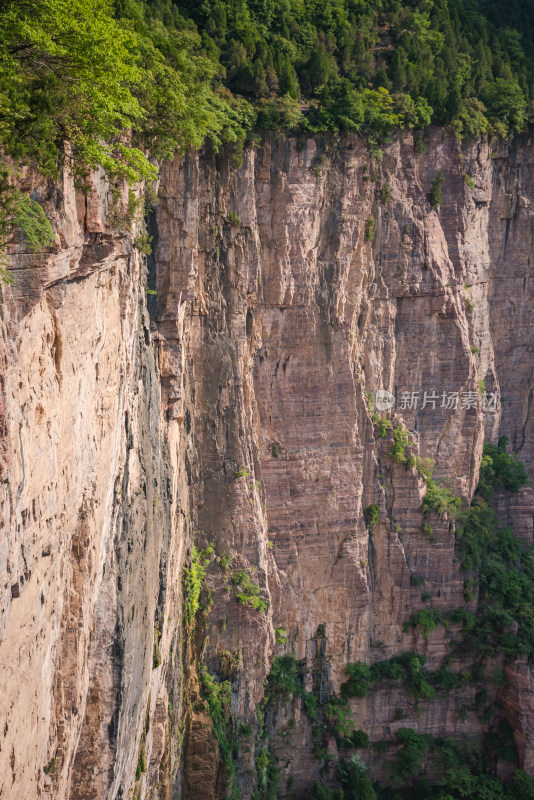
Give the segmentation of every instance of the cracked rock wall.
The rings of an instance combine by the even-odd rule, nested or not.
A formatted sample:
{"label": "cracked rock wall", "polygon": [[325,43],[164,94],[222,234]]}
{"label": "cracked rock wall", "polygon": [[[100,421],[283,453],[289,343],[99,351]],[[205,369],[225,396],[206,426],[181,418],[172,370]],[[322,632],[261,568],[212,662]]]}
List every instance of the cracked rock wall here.
{"label": "cracked rock wall", "polygon": [[[421,534],[422,478],[387,457],[393,439],[377,437],[368,399],[378,390],[420,392],[417,410],[392,409],[389,416],[412,432],[413,452],[436,461],[436,473],[468,501],[476,485],[483,440],[505,434],[533,475],[533,314],[532,255],[534,155],[530,141],[457,143],[451,135],[432,129],[418,154],[410,131],[398,135],[378,163],[358,139],[268,140],[233,170],[224,156],[193,154],[162,166],[148,281],[156,295],[146,295],[144,261],[111,212],[107,183],[97,174],[87,195],[76,197],[68,174],[57,186],[36,186],[58,234],[53,250],[36,256],[14,251],[15,288],[3,290],[0,393],[0,586],[1,664],[0,797],[97,798],[215,798],[224,797],[225,777],[194,673],[200,653],[211,672],[232,681],[234,714],[253,726],[273,654],[291,653],[307,664],[307,686],[325,699],[340,687],[348,661],[381,659],[415,648],[436,668],[447,649],[445,633],[426,642],[402,631],[402,623],[421,606],[421,588],[410,585],[411,573],[422,579],[436,609],[466,606],[452,527],[444,517],[432,519],[435,542]],[[214,559],[206,576],[211,598],[205,633],[186,645],[183,632],[182,566],[193,541],[233,560],[228,572]],[[303,796],[322,765],[312,755],[311,728],[303,715],[288,747],[283,713],[269,725],[274,751],[297,796]],[[510,665],[509,693],[503,698],[525,768],[534,770],[534,692],[527,664]],[[460,724],[458,712],[467,697],[434,701],[401,723],[435,735],[482,734],[481,723],[473,713]],[[374,741],[395,733],[394,709],[406,699],[383,693],[352,702],[355,717]],[[479,381],[504,399],[496,414],[472,408],[421,408],[423,391],[479,393]],[[503,498],[499,511],[528,544],[532,539],[532,491],[526,487],[512,503]],[[253,576],[268,612],[237,603],[229,577],[238,568]],[[238,756],[237,781],[246,799],[255,787],[255,737]],[[430,183],[443,168],[445,198],[438,212],[427,202]],[[380,507],[380,522],[370,530],[363,511],[373,503]],[[284,628],[288,642],[275,644],[274,628]],[[370,764],[377,777],[384,765]]]}

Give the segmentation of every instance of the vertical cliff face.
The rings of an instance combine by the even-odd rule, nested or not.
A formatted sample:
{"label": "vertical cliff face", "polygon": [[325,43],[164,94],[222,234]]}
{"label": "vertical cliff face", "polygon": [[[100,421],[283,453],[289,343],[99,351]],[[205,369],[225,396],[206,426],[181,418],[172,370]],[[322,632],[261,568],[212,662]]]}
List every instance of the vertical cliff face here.
{"label": "vertical cliff face", "polygon": [[[257,706],[274,654],[293,654],[320,704],[339,691],[347,662],[381,660],[406,651],[420,652],[435,669],[447,651],[448,636],[442,626],[428,639],[402,627],[428,593],[434,609],[476,608],[476,596],[467,602],[450,519],[432,514],[432,538],[422,532],[421,502],[426,488],[418,469],[392,460],[393,426],[411,432],[407,453],[435,460],[436,474],[467,501],[476,487],[483,440],[505,434],[533,475],[532,373],[534,290],[532,283],[533,153],[530,141],[463,144],[436,129],[417,154],[411,132],[399,135],[377,162],[360,140],[269,140],[234,170],[223,156],[195,155],[163,165],[147,283],[157,295],[146,295],[143,258],[123,229],[106,182],[97,176],[87,195],[76,198],[68,175],[60,187],[38,189],[57,230],[56,247],[45,255],[14,254],[15,291],[3,290],[0,394],[1,666],[6,688],[0,699],[0,796],[67,798],[223,797],[230,770],[220,756],[198,670],[199,660],[216,679],[231,681],[233,713],[243,726],[234,781],[248,798],[257,782]],[[407,726],[439,736],[483,735],[485,725],[472,709],[474,688],[468,686],[416,708],[400,690],[379,690],[350,704],[356,724],[376,742]],[[265,718],[265,733],[281,770],[280,791],[304,792],[325,763],[313,756],[312,727],[299,702],[281,704]],[[508,689],[497,689],[526,770],[534,769],[532,676],[526,663],[508,664]],[[185,621],[181,574],[193,541],[202,549],[213,545],[195,630]],[[512,499],[502,496],[498,512],[527,544],[532,542],[533,493],[527,487]],[[371,399],[382,388],[397,396],[384,437],[373,421]],[[429,204],[428,192],[442,169],[444,198],[438,211]],[[481,383],[503,399],[494,412],[481,409]],[[384,759],[370,751],[372,774],[384,776]],[[401,407],[403,393],[417,393],[417,408]],[[443,402],[443,393],[459,392],[459,407]],[[377,506],[379,521],[371,526],[365,510]],[[336,758],[336,742],[327,738],[321,745]]]}
{"label": "vertical cliff face", "polygon": [[[417,472],[391,460],[392,435],[381,438],[371,419],[369,397],[382,387],[396,394],[418,392],[418,410],[395,408],[390,418],[411,430],[415,452],[436,462],[436,474],[468,501],[476,485],[483,440],[506,434],[518,449],[518,431],[525,431],[520,456],[527,461],[531,364],[514,346],[518,332],[525,350],[532,349],[530,265],[531,192],[529,182],[530,144],[493,150],[487,142],[460,148],[453,138],[434,131],[418,155],[411,135],[400,136],[377,164],[359,141],[274,141],[247,156],[242,167],[231,174],[224,160],[201,158],[167,165],[163,172],[156,255],[156,320],[165,363],[180,366],[166,375],[168,415],[186,416],[198,462],[192,510],[199,543],[215,542],[218,556],[233,559],[227,571],[214,561],[207,576],[212,604],[208,616],[205,661],[213,674],[231,680],[238,717],[253,724],[273,652],[289,653],[305,664],[306,686],[324,700],[339,690],[348,661],[382,659],[408,650],[426,654],[428,666],[436,669],[449,648],[444,628],[428,639],[403,632],[403,622],[422,606],[421,591],[431,596],[433,609],[476,608],[476,599],[466,603],[463,578],[454,549],[454,527],[446,517],[432,517],[433,538],[423,535],[420,507],[426,484]],[[357,725],[378,741],[407,726],[436,735],[482,735],[485,727],[472,707],[476,688],[468,687],[454,696],[416,708],[403,693],[385,691],[351,703]],[[269,732],[273,750],[294,792],[304,791],[324,763],[312,757],[312,730],[302,710],[288,748],[288,709],[280,708]],[[506,698],[523,760],[530,762],[528,724],[515,695],[531,692],[527,669],[516,667],[519,684]],[[532,541],[532,493],[528,488],[501,510],[527,544]],[[234,583],[244,569],[269,604],[268,614],[236,601]],[[238,782],[247,797],[256,779],[253,748],[246,739],[241,748]],[[185,765],[198,775],[199,794],[214,786],[193,749]],[[177,304],[187,305],[186,335],[166,334]],[[442,169],[444,197],[439,212],[430,206],[427,195]],[[481,412],[481,387],[506,399],[495,411]],[[194,391],[192,417],[181,404],[180,376]],[[363,512],[374,504],[381,510],[378,525],[366,525]],[[443,408],[443,393],[459,392],[458,408]],[[283,629],[287,642],[273,647],[273,629]],[[383,757],[374,763],[375,775],[384,776]],[[425,391],[437,399],[422,409]],[[399,706],[407,707],[402,722],[394,717]],[[516,319],[503,309],[513,302]],[[324,745],[335,754],[334,741]]]}
{"label": "vertical cliff face", "polygon": [[127,234],[104,225],[106,186],[101,180],[86,198],[79,196],[77,211],[71,179],[50,190],[37,188],[56,229],[56,247],[39,257],[18,253],[14,256],[15,290],[5,291],[2,306],[2,463],[1,504],[2,638],[0,656],[2,675],[2,731],[0,787],[1,797],[126,797],[135,775],[146,713],[150,713],[158,766],[164,749],[168,701],[160,670],[154,670],[154,627],[163,633],[159,645],[168,651],[178,624],[162,626],[167,615],[178,614],[180,544],[176,542],[178,497],[160,418],[160,390],[145,303],[143,262]]}

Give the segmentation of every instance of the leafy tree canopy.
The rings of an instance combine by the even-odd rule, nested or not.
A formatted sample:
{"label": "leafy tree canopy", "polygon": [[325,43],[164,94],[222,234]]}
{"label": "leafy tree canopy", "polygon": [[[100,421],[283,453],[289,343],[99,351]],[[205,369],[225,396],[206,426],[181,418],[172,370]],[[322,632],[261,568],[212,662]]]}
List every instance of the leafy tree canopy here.
{"label": "leafy tree canopy", "polygon": [[519,131],[526,125],[528,105],[533,96],[534,14],[529,0],[514,0],[511,17],[498,0],[413,0],[403,3],[393,0],[231,0],[148,0],[153,13],[168,23],[182,14],[195,23],[201,34],[205,54],[217,61],[224,84],[234,93],[245,96],[252,104],[260,99],[290,97],[304,110],[306,128],[311,132],[330,130],[354,130],[381,135],[397,126],[424,127],[430,123],[453,124],[458,135],[468,136],[493,131],[500,134]]}
{"label": "leafy tree canopy", "polygon": [[17,160],[34,158],[44,174],[53,174],[66,140],[77,164],[87,167],[96,164],[132,179],[154,173],[145,153],[160,157],[204,141],[239,143],[256,124],[263,129],[299,126],[312,133],[333,130],[355,131],[380,138],[397,126],[424,127],[431,123],[452,123],[460,135],[515,132],[526,126],[528,106],[534,94],[534,15],[529,0],[515,0],[505,12],[496,0],[353,0],[114,0],[1,0],[0,13],[0,148]]}
{"label": "leafy tree canopy", "polygon": [[[0,0],[0,172],[13,171],[12,164],[34,163],[45,176],[54,176],[64,153],[79,173],[100,164],[109,175],[133,180],[154,178],[157,160],[209,140],[216,149],[224,146],[237,164],[246,139],[255,130],[296,129],[309,134],[337,131],[355,131],[376,145],[398,127],[424,128],[430,124],[452,124],[458,136],[517,133],[527,127],[534,94],[534,14],[530,0],[512,0],[505,8],[495,0],[282,0]],[[10,193],[12,174],[1,190]],[[27,215],[15,213],[10,200],[11,219]]]}

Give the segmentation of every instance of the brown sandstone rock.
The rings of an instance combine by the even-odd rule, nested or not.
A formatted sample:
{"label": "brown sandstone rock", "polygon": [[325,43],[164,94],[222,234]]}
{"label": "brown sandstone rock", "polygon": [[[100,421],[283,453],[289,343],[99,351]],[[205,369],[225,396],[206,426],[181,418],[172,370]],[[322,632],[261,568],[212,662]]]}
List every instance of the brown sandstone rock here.
{"label": "brown sandstone rock", "polygon": [[[234,714],[253,726],[274,652],[293,654],[308,665],[306,684],[324,703],[346,678],[345,664],[360,659],[369,662],[414,649],[435,669],[448,650],[448,634],[442,626],[429,638],[403,631],[403,622],[422,606],[421,591],[432,595],[431,606],[446,611],[466,604],[451,520],[431,514],[432,538],[421,531],[424,484],[417,471],[391,460],[392,431],[382,438],[372,421],[368,398],[382,388],[396,393],[397,404],[387,417],[410,430],[412,452],[436,461],[436,475],[468,501],[475,489],[483,440],[505,434],[533,475],[531,246],[533,150],[527,139],[499,147],[495,159],[489,142],[463,144],[437,130],[430,132],[425,154],[415,154],[411,132],[399,133],[377,164],[359,139],[306,141],[272,139],[232,171],[224,158],[193,154],[162,166],[153,274],[157,293],[145,311],[144,264],[127,230],[109,226],[114,203],[101,176],[93,176],[87,197],[76,197],[71,179],[39,190],[58,236],[48,254],[13,253],[14,290],[4,289],[0,315],[0,719],[0,797],[130,798],[143,747],[147,766],[136,786],[137,798],[166,797],[223,797],[225,779],[204,705],[186,717],[194,660],[182,626],[182,570],[192,540],[232,559],[227,571],[214,559],[207,570],[211,594],[204,661],[214,672],[221,668],[221,652],[231,654],[240,667],[231,672]],[[399,686],[378,686],[367,698],[351,701],[356,727],[368,730],[372,740],[391,737],[400,725],[436,735],[482,734],[470,687],[426,704],[421,714]],[[296,796],[303,796],[322,765],[312,756],[312,730],[297,700],[267,724],[273,747]],[[526,770],[533,771],[529,666],[508,667],[510,690],[503,698]],[[532,491],[527,489],[498,508],[526,543],[532,542]],[[244,569],[268,606],[267,613],[237,601],[230,575]],[[245,799],[255,786],[254,735],[239,754],[236,779]],[[478,381],[507,399],[497,413],[482,414]],[[441,168],[445,171],[444,200],[438,213],[426,201],[430,183]],[[444,392],[473,392],[476,408],[443,408]],[[417,409],[401,409],[401,392],[419,392]],[[379,523],[369,526],[364,511],[373,504],[380,508]],[[369,755],[373,775],[384,776],[385,761]],[[436,408],[421,408],[425,391],[438,393]],[[375,241],[364,237],[369,217],[375,217]],[[275,645],[274,627],[285,629],[288,643]],[[392,200],[382,203],[380,189],[388,182]],[[283,734],[293,714],[297,725],[292,734]],[[154,661],[154,628],[162,662]],[[56,771],[42,771],[56,757]]]}

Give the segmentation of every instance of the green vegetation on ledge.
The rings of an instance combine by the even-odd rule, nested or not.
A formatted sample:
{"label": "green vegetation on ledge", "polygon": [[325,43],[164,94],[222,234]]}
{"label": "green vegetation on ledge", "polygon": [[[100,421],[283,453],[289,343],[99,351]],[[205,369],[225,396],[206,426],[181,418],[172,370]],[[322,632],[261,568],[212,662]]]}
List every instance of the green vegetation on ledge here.
{"label": "green vegetation on ledge", "polygon": [[[159,160],[207,142],[217,150],[224,147],[233,165],[240,163],[245,142],[255,142],[255,132],[284,129],[311,135],[329,132],[355,132],[368,139],[378,157],[380,144],[398,127],[417,128],[451,124],[460,138],[490,133],[502,136],[523,131],[532,119],[532,100],[534,95],[533,14],[529,0],[515,0],[510,19],[494,0],[362,0],[325,0],[324,4],[302,0],[100,0],[5,0],[0,6],[0,169],[11,181],[2,180],[0,190],[9,200],[0,204],[0,226],[18,230],[32,250],[52,243],[36,206],[22,201],[12,186],[20,166],[31,163],[43,176],[56,177],[62,160],[68,158],[82,187],[85,173],[99,164],[111,179],[154,180]],[[430,201],[437,209],[442,196],[439,175],[430,189]],[[0,282],[11,282],[5,263],[0,263]],[[375,237],[372,217],[365,228],[368,242]],[[381,187],[382,203],[389,201],[389,186]],[[0,229],[0,250],[5,260],[6,242]],[[419,135],[416,150],[422,153],[425,144]]]}
{"label": "green vegetation on ledge", "polygon": [[[476,612],[462,607],[447,613],[430,607],[418,610],[405,622],[405,632],[415,627],[427,638],[440,625],[447,627],[451,650],[437,670],[426,669],[424,654],[409,652],[370,665],[360,662],[346,665],[347,678],[338,695],[321,701],[314,697],[312,732],[316,758],[328,761],[327,734],[334,735],[340,757],[338,777],[341,788],[334,791],[319,780],[309,789],[313,800],[338,800],[349,797],[385,800],[454,800],[534,800],[534,781],[517,768],[518,756],[511,729],[494,694],[506,681],[505,663],[523,653],[534,661],[534,555],[509,529],[500,525],[489,503],[497,489],[514,495],[526,481],[525,470],[515,455],[507,452],[506,438],[497,445],[485,444],[478,488],[470,508],[461,508],[460,499],[431,479],[432,466],[428,460],[417,459],[416,466],[428,486],[422,512],[444,514],[456,520],[456,545],[465,575],[464,599],[470,603],[479,592]],[[432,737],[407,727],[397,729],[392,739],[371,743],[365,731],[355,729],[354,704],[373,690],[393,690],[393,683],[403,688],[411,717],[418,706],[458,692],[460,720],[465,720],[468,711],[486,725],[484,736],[456,735],[452,738]],[[301,676],[304,666],[289,656],[273,661],[273,670],[266,683],[266,709],[271,708],[275,697],[285,701],[303,693]],[[355,750],[371,747],[386,760],[388,778],[382,786],[371,783]],[[409,434],[399,427],[390,457],[405,465]],[[508,763],[508,777],[505,783],[493,776],[497,761]],[[400,706],[395,713],[395,720],[404,719],[409,713]],[[463,664],[453,672],[451,666],[455,661]],[[277,767],[269,750],[272,770]],[[421,581],[414,575],[414,586]]]}
{"label": "green vegetation on ledge", "polygon": [[213,545],[209,545],[206,549],[198,549],[194,544],[191,553],[191,567],[184,567],[183,574],[185,613],[185,619],[190,630],[194,627],[196,614],[200,607],[200,597],[207,572],[207,567],[213,558],[214,552]]}

